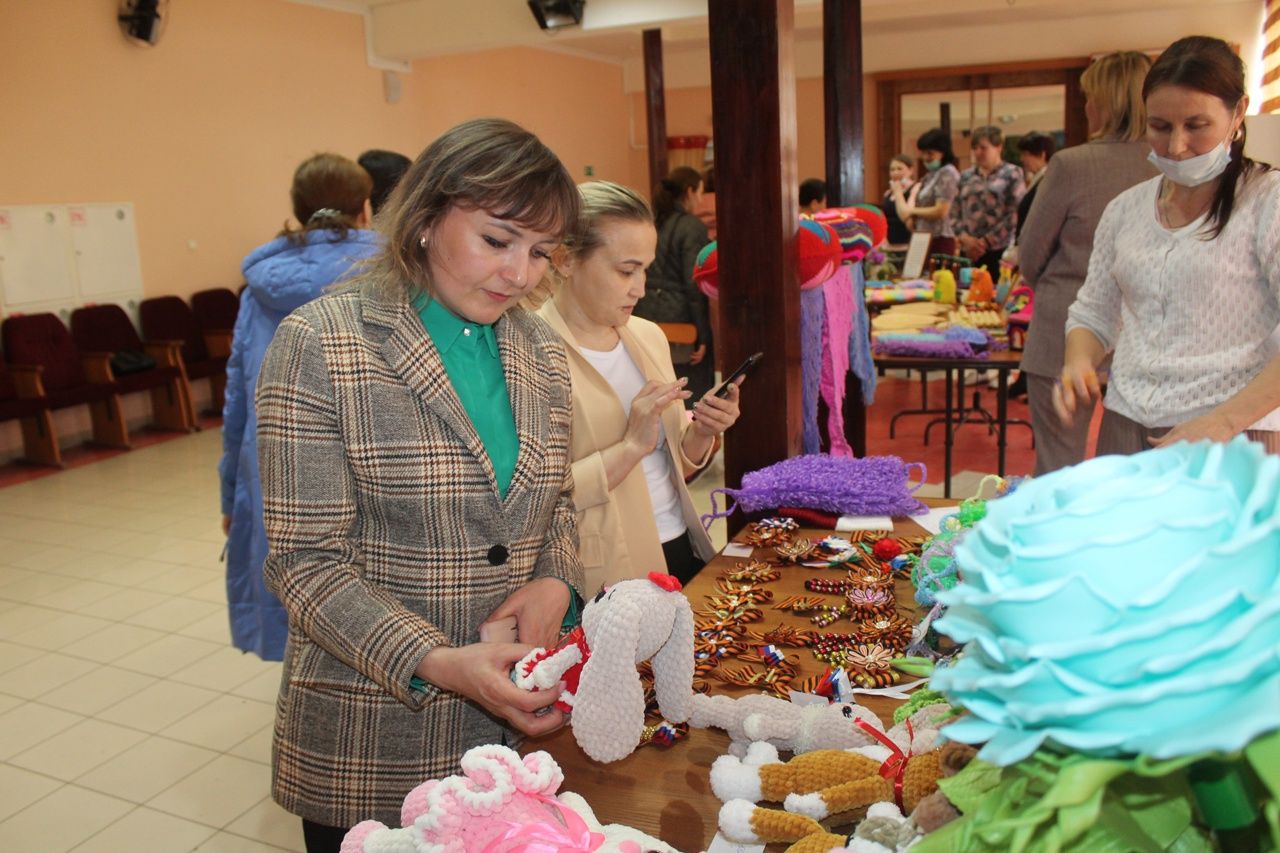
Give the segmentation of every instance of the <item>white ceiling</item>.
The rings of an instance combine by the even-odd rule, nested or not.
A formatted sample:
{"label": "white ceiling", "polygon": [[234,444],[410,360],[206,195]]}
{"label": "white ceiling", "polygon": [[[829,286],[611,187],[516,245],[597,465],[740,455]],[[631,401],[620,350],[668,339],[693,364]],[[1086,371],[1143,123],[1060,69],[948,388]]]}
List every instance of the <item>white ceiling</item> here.
{"label": "white ceiling", "polygon": [[[406,60],[506,47],[523,46],[570,52],[621,63],[641,57],[641,30],[661,27],[665,52],[704,49],[707,39],[706,0],[587,0],[583,25],[551,33],[540,31],[524,0],[290,0],[300,3],[367,15],[371,47],[378,56],[394,60]],[[1180,8],[1238,4],[1242,0],[948,0],[863,0],[864,39],[872,39],[879,35],[909,33],[920,28],[970,27],[986,22],[1000,25],[1042,23],[1077,18],[1084,15],[1166,11]],[[821,41],[822,0],[794,0],[796,41]]]}

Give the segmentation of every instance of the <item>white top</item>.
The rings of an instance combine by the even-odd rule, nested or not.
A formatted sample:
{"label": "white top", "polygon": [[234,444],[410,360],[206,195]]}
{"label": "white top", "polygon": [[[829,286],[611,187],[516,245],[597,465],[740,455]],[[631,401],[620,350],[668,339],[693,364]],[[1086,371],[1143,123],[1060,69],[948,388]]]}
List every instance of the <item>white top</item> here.
{"label": "white top", "polygon": [[[1167,229],[1158,221],[1156,206],[1161,178],[1153,178],[1124,191],[1107,205],[1096,232],[1086,280],[1070,310],[1065,330],[1083,327],[1093,332],[1108,350],[1115,350],[1105,407],[1148,427],[1170,427],[1204,414],[1242,390],[1280,350],[1280,215],[1280,172],[1272,171],[1255,177],[1238,193],[1228,226],[1213,240],[1205,240],[1200,231],[1206,216],[1180,229]],[[1280,430],[1280,408],[1251,426],[1255,429]]]}
{"label": "white top", "polygon": [[[666,440],[664,431],[660,429],[657,447],[643,458],[642,463],[655,516],[660,540],[665,543],[685,533],[687,528],[683,518],[680,496],[674,483],[669,456],[665,448]],[[620,340],[611,351],[603,352],[579,347],[579,351],[606,380],[614,391],[628,417],[633,400],[646,383],[645,377]]]}

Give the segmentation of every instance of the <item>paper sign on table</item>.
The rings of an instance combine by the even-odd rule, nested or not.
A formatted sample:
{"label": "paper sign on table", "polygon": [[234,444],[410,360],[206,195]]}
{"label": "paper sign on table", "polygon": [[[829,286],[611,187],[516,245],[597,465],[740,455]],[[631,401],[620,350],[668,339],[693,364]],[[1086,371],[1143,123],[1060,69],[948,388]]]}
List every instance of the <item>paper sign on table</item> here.
{"label": "paper sign on table", "polygon": [[754,547],[747,544],[734,542],[727,545],[722,552],[723,556],[735,558],[749,558],[753,556],[754,551]]}
{"label": "paper sign on table", "polygon": [[869,531],[880,531],[891,532],[895,526],[890,516],[841,516],[836,520],[835,531],[840,532]]}
{"label": "paper sign on table", "polygon": [[738,844],[727,840],[718,832],[713,839],[711,845],[707,848],[706,853],[762,853],[765,849],[765,845],[759,844]]}
{"label": "paper sign on table", "polygon": [[805,693],[794,690],[788,690],[791,703],[801,707],[811,705],[825,705],[829,704],[829,700],[825,697],[811,693]]}
{"label": "paper sign on table", "polygon": [[958,512],[959,506],[931,507],[926,515],[912,516],[911,520],[917,523],[932,535],[937,535],[940,531],[943,518]]}

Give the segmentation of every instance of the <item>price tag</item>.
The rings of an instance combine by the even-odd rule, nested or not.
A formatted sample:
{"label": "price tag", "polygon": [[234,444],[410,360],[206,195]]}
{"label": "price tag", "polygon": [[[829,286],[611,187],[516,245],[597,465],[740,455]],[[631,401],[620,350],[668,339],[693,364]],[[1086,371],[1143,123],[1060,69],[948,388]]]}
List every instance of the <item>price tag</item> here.
{"label": "price tag", "polygon": [[789,696],[791,703],[798,706],[819,705],[825,705],[829,704],[829,700],[825,697],[810,693],[804,693],[794,690],[789,690]]}

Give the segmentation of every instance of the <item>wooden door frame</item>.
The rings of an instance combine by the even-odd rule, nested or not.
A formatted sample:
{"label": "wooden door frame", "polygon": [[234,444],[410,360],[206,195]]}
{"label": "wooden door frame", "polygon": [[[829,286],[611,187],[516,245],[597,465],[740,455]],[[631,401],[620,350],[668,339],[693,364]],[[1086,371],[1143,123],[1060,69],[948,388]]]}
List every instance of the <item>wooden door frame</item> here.
{"label": "wooden door frame", "polygon": [[[901,95],[908,94],[987,88],[1005,88],[1046,85],[1063,85],[1065,90],[1064,129],[1067,147],[1086,142],[1088,134],[1084,108],[1084,95],[1079,82],[1080,74],[1091,62],[1090,57],[1081,57],[979,65],[916,69],[882,72],[872,75],[876,85],[877,145],[877,164],[886,164],[897,154],[905,150],[900,136],[901,120]],[[910,148],[914,151],[914,140],[910,140]]]}

